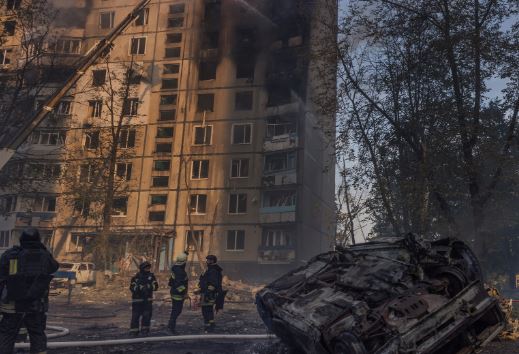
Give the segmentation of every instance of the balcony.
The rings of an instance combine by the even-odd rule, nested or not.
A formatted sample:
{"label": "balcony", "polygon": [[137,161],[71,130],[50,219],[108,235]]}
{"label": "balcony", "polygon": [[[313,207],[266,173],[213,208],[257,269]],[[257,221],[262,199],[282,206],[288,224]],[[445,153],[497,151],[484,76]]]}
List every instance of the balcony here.
{"label": "balcony", "polygon": [[260,246],[258,249],[258,263],[263,264],[277,264],[292,263],[295,259],[295,250],[292,246],[282,247],[270,247]]}
{"label": "balcony", "polygon": [[20,227],[31,226],[45,228],[52,226],[52,222],[56,214],[55,212],[16,212],[15,216],[16,216],[15,226]]}
{"label": "balcony", "polygon": [[271,174],[266,175],[262,177],[262,185],[265,187],[279,186],[286,185],[292,185],[297,183],[297,173],[295,169],[291,170],[283,171],[282,172]]}
{"label": "balcony", "polygon": [[298,138],[297,133],[286,133],[288,134],[279,135],[268,138],[265,139],[263,146],[264,151],[268,152],[275,151],[291,149],[297,148],[298,144]]}
{"label": "balcony", "polygon": [[295,204],[290,206],[261,207],[260,212],[260,223],[276,223],[295,222],[296,218],[296,208]]}

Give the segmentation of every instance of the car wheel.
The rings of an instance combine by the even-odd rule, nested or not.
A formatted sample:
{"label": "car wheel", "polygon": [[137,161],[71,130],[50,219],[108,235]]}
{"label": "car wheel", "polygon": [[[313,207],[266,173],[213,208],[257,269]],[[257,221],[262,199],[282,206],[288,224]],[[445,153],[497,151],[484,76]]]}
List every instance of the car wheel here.
{"label": "car wheel", "polygon": [[338,336],[333,342],[333,354],[366,354],[368,353],[365,347],[362,342],[353,334],[348,332],[344,332],[344,333]]}

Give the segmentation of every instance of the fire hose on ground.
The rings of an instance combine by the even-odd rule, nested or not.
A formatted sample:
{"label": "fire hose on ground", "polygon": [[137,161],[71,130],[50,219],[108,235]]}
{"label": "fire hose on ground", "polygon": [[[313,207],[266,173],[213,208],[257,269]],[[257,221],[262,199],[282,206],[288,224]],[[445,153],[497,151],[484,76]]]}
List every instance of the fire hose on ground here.
{"label": "fire hose on ground", "polygon": [[[171,336],[149,337],[123,339],[111,340],[83,341],[57,342],[47,342],[48,349],[67,348],[86,347],[109,346],[148,343],[166,342],[177,341],[210,340],[267,340],[277,338],[271,334],[208,334],[206,335],[183,335]],[[55,326],[47,326],[48,329],[56,330],[60,333],[51,334],[47,338],[54,338],[65,335],[69,333],[68,329]],[[24,349],[29,348],[30,344],[28,343],[17,343],[15,348]]]}

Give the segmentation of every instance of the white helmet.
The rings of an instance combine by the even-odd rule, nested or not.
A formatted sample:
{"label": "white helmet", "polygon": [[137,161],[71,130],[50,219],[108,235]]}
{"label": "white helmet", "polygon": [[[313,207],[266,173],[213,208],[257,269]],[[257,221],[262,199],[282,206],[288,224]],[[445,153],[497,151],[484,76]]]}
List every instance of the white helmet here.
{"label": "white helmet", "polygon": [[181,253],[181,254],[176,257],[176,262],[179,263],[183,263],[187,261],[188,255],[184,252]]}

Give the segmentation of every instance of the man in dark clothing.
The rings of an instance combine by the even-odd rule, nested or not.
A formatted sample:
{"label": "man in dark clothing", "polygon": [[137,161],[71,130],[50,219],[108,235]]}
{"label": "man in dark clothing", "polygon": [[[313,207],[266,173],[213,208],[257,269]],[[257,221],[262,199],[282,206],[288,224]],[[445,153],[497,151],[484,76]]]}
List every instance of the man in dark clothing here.
{"label": "man in dark clothing", "polygon": [[152,314],[152,310],[153,292],[158,290],[158,283],[153,273],[151,273],[151,264],[146,261],[139,266],[140,270],[131,280],[130,289],[132,293],[132,315],[130,333],[136,337],[139,333],[139,321],[140,323],[140,330],[143,335],[147,335],[149,333]]}
{"label": "man in dark clothing", "polygon": [[5,354],[13,353],[16,339],[22,326],[27,329],[29,336],[31,353],[46,353],[47,345],[47,338],[44,331],[46,326],[46,313],[48,309],[48,298],[50,282],[52,278],[52,274],[58,270],[59,265],[42,243],[37,229],[30,228],[23,231],[20,237],[20,246],[15,246],[4,253],[0,259],[0,292],[1,296],[0,307],[3,316],[0,322],[0,353]]}
{"label": "man in dark clothing", "polygon": [[169,281],[170,291],[172,302],[172,309],[168,326],[171,332],[175,334],[176,323],[177,319],[181,313],[188,289],[188,278],[185,270],[188,253],[184,253],[176,257],[176,261],[171,270],[171,276]]}
{"label": "man in dark clothing", "polygon": [[201,303],[202,313],[204,320],[204,328],[206,333],[213,332],[215,327],[214,314],[214,309],[218,296],[222,294],[222,268],[217,263],[217,257],[213,255],[208,255],[206,258],[207,266],[207,270],[200,276],[199,285],[201,296]]}

